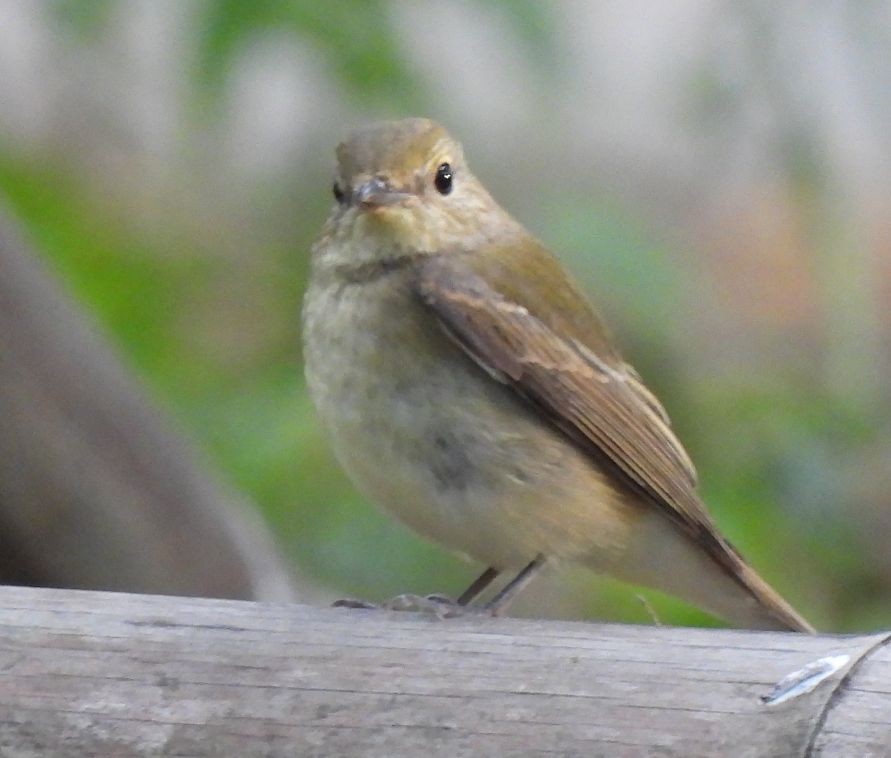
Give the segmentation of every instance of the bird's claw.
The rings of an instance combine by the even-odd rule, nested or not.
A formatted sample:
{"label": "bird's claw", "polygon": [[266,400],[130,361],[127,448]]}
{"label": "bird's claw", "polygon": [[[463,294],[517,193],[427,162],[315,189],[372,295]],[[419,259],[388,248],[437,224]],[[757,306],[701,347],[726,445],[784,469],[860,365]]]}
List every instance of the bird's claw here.
{"label": "bird's claw", "polygon": [[450,597],[439,594],[433,594],[422,596],[411,594],[401,594],[384,603],[384,608],[396,611],[413,611],[432,615],[440,619],[455,617],[463,614],[466,609]]}
{"label": "bird's claw", "polygon": [[377,605],[364,600],[349,598],[339,599],[332,603],[331,607],[357,609],[374,609],[380,607]]}
{"label": "bird's claw", "polygon": [[399,595],[379,605],[358,599],[341,599],[332,603],[332,607],[359,609],[381,609],[395,611],[407,611],[418,612],[432,615],[440,619],[450,618],[462,615],[467,609],[448,596],[441,594],[432,594],[424,596],[409,593]]}

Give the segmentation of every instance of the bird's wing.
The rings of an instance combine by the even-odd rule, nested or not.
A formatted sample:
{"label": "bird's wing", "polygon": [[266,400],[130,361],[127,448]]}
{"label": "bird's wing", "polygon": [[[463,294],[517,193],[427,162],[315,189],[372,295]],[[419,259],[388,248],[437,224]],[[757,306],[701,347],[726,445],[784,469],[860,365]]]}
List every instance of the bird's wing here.
{"label": "bird's wing", "polygon": [[[488,282],[498,281],[497,268],[477,257],[475,266],[460,254],[430,256],[417,267],[416,293],[431,308],[448,335],[485,370],[539,408],[550,421],[593,457],[604,469],[663,512],[753,596],[782,628],[813,632],[813,628],[750,568],[718,531],[696,492],[696,477],[685,451],[670,429],[665,411],[609,344],[594,314],[565,308],[569,297],[576,306],[580,297],[559,268],[547,267],[547,285],[534,284],[509,296]],[[553,285],[567,288],[555,299],[563,304],[554,309],[553,300],[540,297]]]}
{"label": "bird's wing", "polygon": [[418,295],[435,313],[446,332],[488,373],[504,382],[545,412],[551,421],[628,486],[665,510],[667,515],[736,574],[738,556],[720,536],[695,491],[697,477],[686,453],[671,429],[665,411],[631,368],[614,357],[603,359],[576,336],[563,335],[546,323],[548,319],[532,313],[542,305],[521,303],[500,293],[460,255],[435,255],[419,266],[416,287]]}

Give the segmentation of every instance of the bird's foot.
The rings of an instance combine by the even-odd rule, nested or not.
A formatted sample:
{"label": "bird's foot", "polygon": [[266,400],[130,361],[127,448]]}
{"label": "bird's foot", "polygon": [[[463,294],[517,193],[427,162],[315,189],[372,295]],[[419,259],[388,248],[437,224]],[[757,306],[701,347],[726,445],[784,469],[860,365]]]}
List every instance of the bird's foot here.
{"label": "bird's foot", "polygon": [[413,594],[403,594],[395,597],[386,602],[383,607],[389,610],[418,612],[432,615],[440,619],[450,618],[462,615],[466,611],[465,607],[458,604],[453,598],[440,594],[432,594],[424,596]]}
{"label": "bird's foot", "polygon": [[362,609],[381,609],[395,611],[410,611],[428,614],[440,619],[450,618],[462,615],[467,609],[452,598],[441,594],[432,594],[424,596],[413,594],[401,594],[379,605],[358,599],[341,599],[334,602],[331,607]]}
{"label": "bird's foot", "polygon": [[339,608],[362,609],[375,609],[379,607],[378,605],[364,600],[349,598],[345,598],[343,599],[338,599],[332,603],[331,607]]}

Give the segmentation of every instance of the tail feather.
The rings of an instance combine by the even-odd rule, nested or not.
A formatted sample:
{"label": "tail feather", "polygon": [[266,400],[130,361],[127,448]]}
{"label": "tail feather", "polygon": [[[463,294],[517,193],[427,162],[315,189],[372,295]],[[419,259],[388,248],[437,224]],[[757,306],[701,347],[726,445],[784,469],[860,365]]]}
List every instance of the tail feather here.
{"label": "tail feather", "polygon": [[716,558],[654,509],[643,516],[635,526],[633,538],[620,561],[608,567],[592,565],[595,569],[604,570],[623,580],[656,588],[679,597],[742,628],[769,630],[783,630],[814,633],[814,628],[764,580],[757,574],[729,544],[723,543],[726,553]]}
{"label": "tail feather", "polygon": [[736,554],[739,560],[739,577],[741,583],[755,600],[759,610],[766,614],[767,628],[803,632],[813,634],[817,630],[802,616],[775,590]]}

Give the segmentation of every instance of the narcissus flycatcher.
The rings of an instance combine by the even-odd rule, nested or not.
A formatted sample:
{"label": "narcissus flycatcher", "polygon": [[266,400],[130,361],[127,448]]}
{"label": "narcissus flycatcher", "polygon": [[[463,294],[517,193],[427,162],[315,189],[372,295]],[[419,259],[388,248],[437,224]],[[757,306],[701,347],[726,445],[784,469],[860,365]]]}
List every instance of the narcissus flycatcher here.
{"label": "narcissus flycatcher", "polygon": [[359,489],[374,502],[428,538],[489,566],[457,602],[465,605],[502,571],[520,571],[487,607],[499,613],[545,563],[575,562],[622,579],[670,592],[739,626],[813,631],[807,622],[745,562],[718,530],[697,493],[695,471],[662,406],[617,351],[594,310],[553,255],[497,203],[468,168],[460,145],[436,124],[423,118],[372,124],[355,132],[338,147],[333,210],[313,250],[311,279],[304,306],[304,350],[309,390],[339,459]]}

